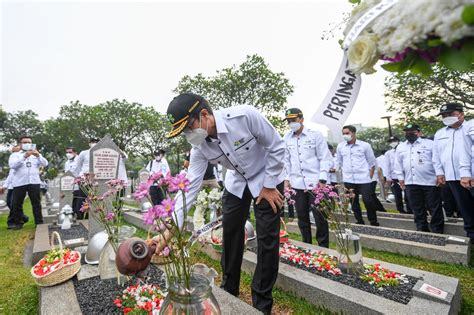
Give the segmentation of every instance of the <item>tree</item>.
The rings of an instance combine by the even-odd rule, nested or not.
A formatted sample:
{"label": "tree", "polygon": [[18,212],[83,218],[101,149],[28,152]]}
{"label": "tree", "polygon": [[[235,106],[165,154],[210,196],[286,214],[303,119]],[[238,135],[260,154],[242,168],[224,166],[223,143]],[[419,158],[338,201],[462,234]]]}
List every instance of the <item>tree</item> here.
{"label": "tree", "polygon": [[389,111],[396,111],[407,120],[411,120],[422,119],[436,114],[440,106],[448,102],[458,102],[464,105],[468,109],[474,109],[474,71],[462,72],[451,70],[440,65],[434,65],[432,75],[426,78],[406,72],[402,74],[392,74],[388,76],[385,82],[386,89],[385,94],[387,101]]}
{"label": "tree", "polygon": [[215,76],[206,77],[200,73],[193,77],[186,75],[179,81],[178,85],[174,90],[175,93],[192,92],[201,95],[206,98],[214,109],[224,108],[239,105],[250,105],[254,106],[258,109],[273,123],[275,127],[283,127],[280,117],[284,110],[287,99],[293,92],[293,87],[283,73],[279,73],[273,72],[265,61],[263,57],[257,55],[247,56],[245,62],[238,66],[234,66],[217,71]]}
{"label": "tree", "polygon": [[[390,149],[388,141],[389,139],[389,135],[388,128],[371,127],[363,131],[357,131],[357,139],[359,139],[367,142],[371,145],[374,152],[376,156],[377,156]],[[403,133],[399,127],[392,127],[393,135],[396,136],[402,140]]]}
{"label": "tree", "polygon": [[36,141],[36,137],[42,133],[43,127],[42,122],[38,119],[38,115],[30,109],[26,111],[20,111],[6,114],[6,118],[3,122],[3,135],[5,143],[10,144],[16,144],[19,137],[23,135],[27,135],[32,137],[34,142]]}

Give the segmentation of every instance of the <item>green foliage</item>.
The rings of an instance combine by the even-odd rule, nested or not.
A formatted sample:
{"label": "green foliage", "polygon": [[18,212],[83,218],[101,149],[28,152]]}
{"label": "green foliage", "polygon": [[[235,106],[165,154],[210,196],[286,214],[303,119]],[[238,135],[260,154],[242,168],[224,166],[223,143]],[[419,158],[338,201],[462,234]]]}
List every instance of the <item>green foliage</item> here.
{"label": "green foliage", "polygon": [[428,77],[423,77],[407,72],[389,75],[385,81],[385,97],[388,105],[388,110],[398,112],[404,121],[427,121],[432,126],[433,120],[429,117],[436,115],[441,105],[450,102],[458,102],[464,105],[468,109],[474,109],[474,71],[463,72],[449,69],[441,65],[435,65],[432,67],[433,73]]}
{"label": "green foliage", "polygon": [[31,136],[34,144],[36,142],[37,138],[41,134],[43,130],[43,126],[42,122],[38,119],[38,115],[30,109],[26,111],[20,111],[13,113],[7,113],[2,123],[3,125],[3,132],[4,142],[8,144],[15,144],[20,136],[25,135]]}
{"label": "green foliage", "polygon": [[464,23],[468,25],[474,25],[474,4],[470,4],[472,5],[466,5],[464,8],[461,16]]}
{"label": "green foliage", "polygon": [[[366,130],[357,132],[357,139],[365,141],[371,144],[373,150],[376,156],[380,155],[384,151],[390,150],[388,143],[389,135],[388,128],[371,127]],[[394,136],[396,136],[401,139],[403,138],[403,133],[400,127],[392,126],[392,131]]]}
{"label": "green foliage", "polygon": [[265,61],[263,57],[256,55],[247,56],[246,61],[238,66],[234,66],[217,71],[215,76],[206,77],[200,73],[193,77],[188,75],[184,76],[179,82],[174,92],[178,93],[191,92],[201,95],[206,98],[214,109],[225,108],[240,105],[250,105],[254,106],[258,109],[278,128],[284,126],[280,118],[288,98],[293,92],[293,87],[283,73],[279,73],[273,72]]}

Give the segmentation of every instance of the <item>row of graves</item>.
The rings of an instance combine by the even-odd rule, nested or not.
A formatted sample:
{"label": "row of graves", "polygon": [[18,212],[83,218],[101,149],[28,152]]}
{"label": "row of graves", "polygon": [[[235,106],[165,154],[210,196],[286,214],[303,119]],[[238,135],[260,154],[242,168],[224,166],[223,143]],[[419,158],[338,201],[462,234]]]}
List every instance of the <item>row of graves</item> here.
{"label": "row of graves", "polygon": [[[420,257],[427,260],[467,265],[470,259],[470,242],[463,235],[462,222],[446,222],[446,235],[415,231],[412,215],[378,213],[381,227],[371,227],[354,224],[345,227],[342,233],[331,231],[331,240],[339,244],[346,243],[334,250],[303,243],[288,238],[288,232],[300,233],[296,222],[283,223],[280,242],[280,267],[276,286],[317,305],[336,313],[393,314],[427,313],[434,314],[457,314],[461,307],[461,295],[459,279],[364,257],[362,249],[367,248]],[[108,245],[109,236],[99,216],[100,212],[92,204],[87,220],[75,220],[70,210],[74,185],[74,175],[67,173],[50,183],[49,196],[44,202],[44,210],[49,222],[37,227],[33,247],[32,275],[40,286],[40,313],[45,314],[67,314],[125,313],[140,307],[156,315],[166,299],[169,287],[165,275],[166,268],[154,254],[147,268],[139,274],[125,277],[117,271],[115,251],[111,251]],[[194,218],[188,217],[186,227],[194,236],[199,235],[199,249],[218,261],[221,254],[221,240],[216,219],[219,206],[219,191],[202,191],[195,205]],[[111,188],[107,183],[116,177],[120,150],[107,135],[90,152],[90,172],[95,174],[95,182],[101,195]],[[244,302],[213,285],[213,279],[209,276],[212,294],[211,302],[201,310],[210,314],[255,314],[260,313]],[[124,222],[141,229],[150,230],[150,226],[144,223],[144,217],[152,206],[148,201],[142,200],[137,207],[123,206],[122,217]],[[243,271],[253,275],[257,260],[257,236],[249,221],[246,226],[247,245],[242,266]],[[132,228],[119,228],[122,233],[120,241],[126,244],[136,230]],[[43,281],[46,275],[68,268],[66,275],[56,276],[50,281]],[[139,185],[144,185],[151,175],[145,170],[139,172]],[[127,191],[122,199],[127,200],[131,194]],[[35,274],[35,269],[47,274],[41,275]],[[166,314],[168,309],[162,308],[161,313]],[[208,306],[217,304],[217,309]],[[213,274],[206,269],[206,275]]]}

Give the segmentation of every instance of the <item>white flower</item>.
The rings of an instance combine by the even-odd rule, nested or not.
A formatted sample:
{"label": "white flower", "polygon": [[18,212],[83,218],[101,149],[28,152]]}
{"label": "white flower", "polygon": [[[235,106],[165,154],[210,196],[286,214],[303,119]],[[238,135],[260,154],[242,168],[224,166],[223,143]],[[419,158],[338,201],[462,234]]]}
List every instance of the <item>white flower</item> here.
{"label": "white flower", "polygon": [[369,74],[376,71],[372,68],[378,60],[379,56],[376,45],[377,37],[372,35],[364,34],[359,36],[353,41],[349,47],[347,54],[349,65],[350,70],[357,74],[359,74],[363,72]]}

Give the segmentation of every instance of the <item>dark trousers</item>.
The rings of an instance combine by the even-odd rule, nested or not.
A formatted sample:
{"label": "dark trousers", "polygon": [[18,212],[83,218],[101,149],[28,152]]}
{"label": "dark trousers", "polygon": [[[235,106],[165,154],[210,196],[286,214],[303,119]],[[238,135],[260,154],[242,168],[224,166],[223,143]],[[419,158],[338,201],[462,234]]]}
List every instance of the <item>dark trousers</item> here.
{"label": "dark trousers", "polygon": [[372,191],[373,197],[372,195],[372,200],[374,200],[374,204],[376,207],[376,211],[382,212],[386,212],[386,211],[383,206],[379,199],[377,198],[376,191],[377,183],[378,182],[374,181],[370,184],[372,184]]}
{"label": "dark trousers", "polygon": [[[405,193],[405,198],[403,198],[403,195],[402,190],[399,184],[399,180],[397,179],[392,179],[392,184],[390,188],[395,198],[396,207],[398,212],[403,213],[413,213],[412,209],[411,209],[407,195]],[[405,212],[404,205],[405,200],[406,210]]]}
{"label": "dark trousers", "polygon": [[[418,231],[430,232],[439,233],[443,233],[444,229],[444,218],[441,205],[441,196],[440,189],[435,186],[411,185],[406,185],[405,193],[407,194],[412,209],[414,214],[414,220]],[[427,209],[432,217],[428,227],[427,214]]]}
{"label": "dark trousers", "polygon": [[156,186],[152,186],[149,188],[149,192],[151,200],[154,206],[155,205],[160,205],[164,198],[164,195],[160,187]]}
{"label": "dark trousers", "polygon": [[83,189],[73,190],[73,198],[72,207],[77,219],[81,221],[84,217],[84,213],[80,210],[87,197],[87,195],[81,190]]}
{"label": "dark trousers", "polygon": [[329,232],[328,223],[322,212],[314,206],[314,195],[307,191],[298,189],[295,189],[296,193],[295,199],[296,205],[295,203],[298,220],[298,225],[302,236],[303,242],[311,244],[312,242],[311,227],[310,216],[310,212],[312,212],[316,222],[316,238],[318,245],[324,247],[329,248]]}
{"label": "dark trousers", "polygon": [[[288,218],[293,218],[295,217],[294,206],[295,205],[289,204],[287,203],[288,214]],[[281,211],[281,217],[284,218],[284,211]]]}
{"label": "dark trousers", "polygon": [[[15,224],[13,220],[13,189],[8,189],[6,200],[7,205],[10,210],[9,213],[7,220],[7,225],[10,226]],[[27,222],[29,220],[28,216],[25,215],[23,211],[23,207],[21,207],[21,211],[23,220],[23,222]]]}
{"label": "dark trousers", "polygon": [[348,183],[345,182],[344,184],[346,188],[353,190],[354,196],[352,203],[352,210],[354,214],[356,221],[360,224],[364,224],[364,222],[359,202],[359,194],[362,194],[363,201],[367,210],[367,216],[371,224],[376,225],[377,223],[377,214],[376,216],[377,207],[376,203],[374,199],[375,194],[373,192],[373,184],[371,183],[358,184]]}
{"label": "dark trousers", "polygon": [[40,184],[30,184],[26,185],[20,186],[13,188],[13,194],[12,201],[13,215],[12,213],[13,224],[17,225],[21,225],[24,223],[23,216],[23,204],[27,192],[30,199],[32,206],[35,222],[35,224],[43,224],[43,219],[41,209]]}
{"label": "dark trousers", "polygon": [[447,185],[448,185],[453,195],[456,202],[457,209],[459,210],[462,217],[464,221],[464,228],[468,237],[472,240],[474,239],[474,196],[472,193],[472,188],[469,190],[461,186],[460,181],[447,181]]}
{"label": "dark trousers", "polygon": [[445,211],[447,217],[453,217],[456,212],[459,218],[461,216],[460,215],[458,211],[457,212],[456,202],[452,192],[451,191],[449,187],[449,185],[446,185],[441,188],[441,191],[442,205]]}
{"label": "dark trousers", "polygon": [[[274,285],[278,274],[279,260],[280,208],[276,215],[267,200],[262,200],[259,205],[254,204],[254,212],[256,220],[256,228],[258,248],[257,251],[257,264],[254,274],[252,284],[252,299],[254,307],[266,314],[270,314],[273,302],[272,291]],[[239,294],[240,276],[243,256],[245,231],[244,226],[249,213],[249,209],[253,198],[247,186],[241,199],[224,189],[223,198],[223,252],[221,258],[221,264],[223,272],[223,278],[221,286],[224,290],[236,296]],[[283,182],[276,187],[283,195]]]}

